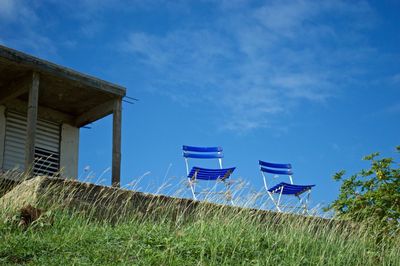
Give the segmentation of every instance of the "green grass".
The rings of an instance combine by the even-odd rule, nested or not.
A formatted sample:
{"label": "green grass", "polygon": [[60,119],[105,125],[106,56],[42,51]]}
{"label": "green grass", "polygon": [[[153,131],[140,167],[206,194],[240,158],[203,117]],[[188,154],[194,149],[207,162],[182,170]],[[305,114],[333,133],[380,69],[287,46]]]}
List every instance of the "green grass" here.
{"label": "green grass", "polygon": [[181,223],[165,220],[156,221],[152,218],[133,218],[129,221],[112,225],[106,222],[93,222],[79,214],[73,214],[62,211],[57,211],[49,216],[44,215],[26,230],[21,229],[10,219],[0,219],[0,264],[55,265],[198,265],[269,265],[273,264],[286,265],[400,265],[399,242],[377,247],[373,237],[362,231],[349,232],[338,227],[326,227],[308,222],[281,222],[262,224],[256,219],[227,214]]}
{"label": "green grass", "polygon": [[[0,209],[0,265],[24,264],[29,265],[400,265],[400,239],[397,235],[390,240],[386,240],[378,244],[374,233],[365,229],[363,225],[351,226],[341,223],[329,223],[323,219],[316,219],[294,216],[276,215],[244,209],[219,207],[211,204],[201,204],[190,212],[190,218],[186,212],[179,212],[175,200],[159,208],[162,201],[150,205],[155,209],[137,211],[122,219],[100,220],[96,218],[95,204],[103,204],[96,199],[92,205],[76,211],[58,205],[76,196],[77,186],[66,186],[60,190],[56,188],[48,189],[48,194],[61,198],[51,206],[47,206],[44,214],[27,228],[23,228],[18,225],[19,221],[18,211],[7,209]],[[113,193],[107,196],[114,199],[117,194]]]}

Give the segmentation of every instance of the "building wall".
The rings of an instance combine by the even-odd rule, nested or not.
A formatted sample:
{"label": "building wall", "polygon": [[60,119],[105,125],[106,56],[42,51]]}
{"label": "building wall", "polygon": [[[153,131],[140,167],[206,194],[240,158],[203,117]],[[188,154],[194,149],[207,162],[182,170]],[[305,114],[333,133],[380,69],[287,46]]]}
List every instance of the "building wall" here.
{"label": "building wall", "polygon": [[60,156],[60,166],[61,172],[63,177],[68,178],[77,178],[78,174],[78,164],[79,142],[79,128],[77,128],[67,124],[63,124],[61,130]]}
{"label": "building wall", "polygon": [[1,105],[0,106],[0,170],[2,169],[3,165],[4,146],[5,138],[5,127],[6,123],[5,118],[5,106]]}
{"label": "building wall", "polygon": [[[78,174],[78,163],[79,141],[79,128],[77,128],[67,124],[62,124],[61,127],[60,152],[60,169],[62,172],[62,176],[68,178],[77,178]],[[5,147],[6,119],[5,115],[6,109],[4,105],[0,105],[0,171],[3,167],[4,151]]]}

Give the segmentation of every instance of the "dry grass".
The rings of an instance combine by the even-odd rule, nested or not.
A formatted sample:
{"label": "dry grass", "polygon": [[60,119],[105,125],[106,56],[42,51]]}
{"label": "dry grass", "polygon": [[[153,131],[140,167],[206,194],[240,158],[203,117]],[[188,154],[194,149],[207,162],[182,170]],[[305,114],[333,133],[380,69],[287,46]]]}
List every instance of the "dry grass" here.
{"label": "dry grass", "polygon": [[[30,186],[21,186],[2,198],[0,214],[0,264],[18,263],[52,265],[58,264],[101,265],[235,265],[242,264],[267,265],[271,264],[292,265],[400,265],[399,237],[377,244],[374,231],[360,224],[356,225],[319,218],[281,214],[245,208],[238,208],[217,204],[193,202],[191,200],[152,195],[136,192],[46,178],[29,181],[36,193],[23,192]],[[41,208],[41,215],[22,229],[18,224],[21,220],[21,207],[31,204],[31,208]],[[20,195],[32,198],[23,200]]]}

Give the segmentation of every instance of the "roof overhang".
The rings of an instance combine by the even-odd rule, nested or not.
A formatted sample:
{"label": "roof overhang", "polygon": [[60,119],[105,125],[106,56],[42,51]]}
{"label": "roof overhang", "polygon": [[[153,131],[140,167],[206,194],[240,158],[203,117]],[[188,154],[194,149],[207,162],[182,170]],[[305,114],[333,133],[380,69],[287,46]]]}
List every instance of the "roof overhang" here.
{"label": "roof overhang", "polygon": [[27,109],[28,94],[32,81],[32,73],[36,72],[40,75],[39,92],[39,117],[70,124],[75,126],[80,127],[97,120],[113,112],[113,105],[116,100],[123,98],[126,94],[126,88],[79,72],[0,45],[0,104],[23,111]]}

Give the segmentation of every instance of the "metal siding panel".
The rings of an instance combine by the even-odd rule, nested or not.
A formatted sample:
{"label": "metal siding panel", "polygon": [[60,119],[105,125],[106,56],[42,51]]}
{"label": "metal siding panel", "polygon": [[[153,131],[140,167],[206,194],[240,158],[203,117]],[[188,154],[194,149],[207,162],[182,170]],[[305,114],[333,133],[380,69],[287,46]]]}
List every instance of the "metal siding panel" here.
{"label": "metal siding panel", "polygon": [[8,111],[6,118],[6,128],[5,141],[4,156],[3,167],[5,170],[18,169],[23,170],[24,166],[25,143],[26,135],[26,118],[24,122],[24,118],[19,115]]}
{"label": "metal siding panel", "polygon": [[[4,160],[3,167],[5,170],[9,170],[17,168],[23,171],[25,156],[25,146],[27,118],[24,115],[12,112],[7,112],[6,121],[5,147],[4,150]],[[38,119],[35,144],[36,149],[35,153],[35,157],[46,158],[40,150],[46,150],[45,154],[50,154],[53,159],[49,160],[44,159],[35,163],[35,172],[42,173],[53,174],[59,170],[60,144],[60,125],[51,122]]]}
{"label": "metal siding panel", "polygon": [[37,147],[46,149],[51,151],[55,153],[59,153],[60,139],[60,125],[46,121],[40,120],[38,120],[37,129],[36,141],[36,145]]}
{"label": "metal siding panel", "polygon": [[35,148],[35,155],[36,161],[34,171],[37,174],[43,174],[52,175],[58,172],[60,167],[60,150],[60,132],[61,126],[57,124],[48,121],[38,120],[37,126],[37,130]]}
{"label": "metal siding panel", "polygon": [[59,143],[57,142],[53,142],[52,139],[47,137],[47,138],[42,136],[38,136],[36,139],[35,146],[38,147],[53,151],[53,152],[58,153],[59,151]]}

